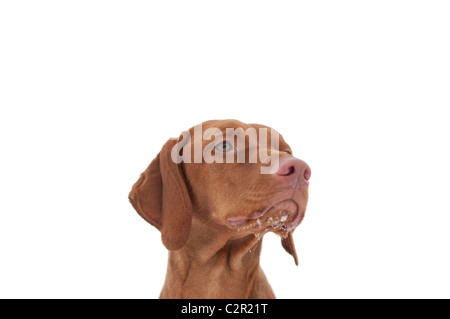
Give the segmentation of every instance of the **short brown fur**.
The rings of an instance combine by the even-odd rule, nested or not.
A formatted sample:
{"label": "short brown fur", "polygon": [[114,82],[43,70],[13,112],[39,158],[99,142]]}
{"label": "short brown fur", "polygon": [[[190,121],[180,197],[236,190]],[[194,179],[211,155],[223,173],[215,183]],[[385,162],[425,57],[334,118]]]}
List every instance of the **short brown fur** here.
{"label": "short brown fur", "polygon": [[[293,229],[289,231],[264,224],[262,229],[255,224],[249,224],[248,229],[241,229],[237,226],[230,225],[230,219],[250,216],[283,201],[290,203],[285,205],[290,221],[299,213],[303,219],[308,197],[308,185],[300,185],[290,186],[272,174],[260,174],[261,163],[184,163],[176,164],[170,159],[171,150],[180,140],[169,140],[132,188],[129,198],[136,211],[148,222],[161,231],[162,241],[169,251],[169,259],[166,277],[160,298],[275,298],[274,294],[259,264],[262,235],[268,231],[274,231],[283,238],[283,247],[297,260],[292,235]],[[257,124],[247,124],[234,120],[202,122],[203,131],[211,127],[216,127],[222,130],[226,128],[268,128]],[[279,158],[290,158],[292,153],[290,148],[280,135],[279,149],[268,148],[268,153],[279,152]],[[193,151],[194,127],[188,130],[192,137],[188,142]],[[203,148],[213,141],[201,141]],[[269,210],[267,214],[276,218],[276,213]]]}

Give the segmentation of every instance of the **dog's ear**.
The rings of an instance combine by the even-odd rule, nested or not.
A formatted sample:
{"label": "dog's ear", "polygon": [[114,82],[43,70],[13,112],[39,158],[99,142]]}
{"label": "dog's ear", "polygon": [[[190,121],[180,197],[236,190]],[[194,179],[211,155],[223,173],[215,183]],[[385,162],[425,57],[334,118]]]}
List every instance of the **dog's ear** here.
{"label": "dog's ear", "polygon": [[177,144],[177,140],[169,140],[149,166],[141,175],[139,179],[134,185],[129,195],[129,200],[137,212],[148,222],[160,230],[163,243],[168,250],[177,250],[183,247],[188,240],[191,226],[192,214],[192,204],[190,199],[181,165],[174,162],[171,157],[172,148]]}

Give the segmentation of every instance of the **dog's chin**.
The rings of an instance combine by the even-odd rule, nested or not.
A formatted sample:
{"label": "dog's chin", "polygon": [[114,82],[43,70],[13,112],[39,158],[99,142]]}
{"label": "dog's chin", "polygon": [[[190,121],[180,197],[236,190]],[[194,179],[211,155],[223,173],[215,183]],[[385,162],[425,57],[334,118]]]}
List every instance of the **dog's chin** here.
{"label": "dog's chin", "polygon": [[248,217],[233,217],[227,218],[228,227],[235,232],[242,233],[242,235],[253,234],[258,238],[267,232],[273,232],[279,235],[283,238],[287,237],[289,232],[295,229],[301,222],[304,216],[305,207],[298,207],[304,205],[299,205],[296,201],[290,199],[278,202],[265,209],[253,213]]}

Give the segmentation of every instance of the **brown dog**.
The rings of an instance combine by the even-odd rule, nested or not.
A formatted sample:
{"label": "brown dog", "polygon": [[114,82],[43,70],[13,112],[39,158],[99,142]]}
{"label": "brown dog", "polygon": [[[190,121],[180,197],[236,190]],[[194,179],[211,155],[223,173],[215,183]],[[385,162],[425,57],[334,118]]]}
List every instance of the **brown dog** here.
{"label": "brown dog", "polygon": [[[173,161],[173,148],[180,155],[178,145],[183,144],[185,154],[187,149],[192,150],[190,157],[194,154],[194,144],[199,142],[204,152],[212,142],[194,134],[195,129],[191,128],[188,133],[194,137],[188,139],[185,134],[183,140],[169,140],[132,188],[129,198],[136,211],[148,222],[160,230],[163,243],[170,252],[165,283],[159,298],[274,298],[273,292],[259,264],[262,235],[270,230],[282,236],[282,245],[298,263],[292,236],[293,229],[303,220],[308,198],[308,181],[312,172],[306,163],[293,157],[291,149],[280,135],[277,149],[271,146],[276,143],[267,142],[266,153],[279,156],[279,165],[272,174],[261,174],[260,169],[268,163],[243,163],[195,163],[189,160],[178,164]],[[209,128],[217,128],[225,133],[226,128],[259,129],[264,128],[272,132],[270,128],[261,125],[247,124],[234,120],[207,121],[201,124],[202,134]],[[219,140],[212,140],[217,145],[210,154],[234,156],[243,151],[234,146],[234,141]],[[250,155],[249,136],[246,136],[245,148]]]}

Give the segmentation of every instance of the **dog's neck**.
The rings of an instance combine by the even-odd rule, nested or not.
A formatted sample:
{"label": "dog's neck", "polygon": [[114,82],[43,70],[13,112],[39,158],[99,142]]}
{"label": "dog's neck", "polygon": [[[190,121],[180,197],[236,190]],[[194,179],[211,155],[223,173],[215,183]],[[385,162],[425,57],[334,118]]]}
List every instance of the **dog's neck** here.
{"label": "dog's neck", "polygon": [[273,293],[265,278],[259,263],[261,248],[261,241],[253,235],[237,238],[223,226],[212,225],[193,220],[190,237],[187,243],[182,249],[169,252],[168,266],[165,283],[160,298],[274,298]]}

